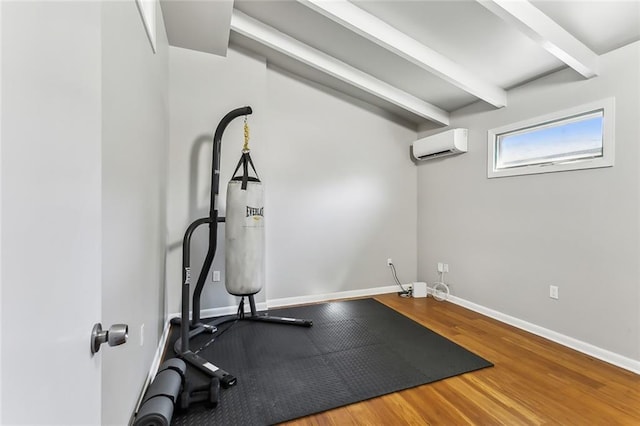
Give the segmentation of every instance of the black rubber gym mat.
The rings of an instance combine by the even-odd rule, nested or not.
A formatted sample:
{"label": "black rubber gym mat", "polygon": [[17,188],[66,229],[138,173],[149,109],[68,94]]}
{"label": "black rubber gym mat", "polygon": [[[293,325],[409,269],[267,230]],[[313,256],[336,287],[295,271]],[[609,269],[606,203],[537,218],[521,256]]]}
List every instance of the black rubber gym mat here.
{"label": "black rubber gym mat", "polygon": [[[237,377],[237,384],[233,387],[221,390],[219,406],[214,410],[202,405],[193,406],[187,413],[175,412],[172,425],[269,425],[293,419],[490,366],[491,363],[380,303],[372,299],[363,299],[270,310],[269,315],[313,319],[313,326],[309,328],[278,324],[243,321],[221,325],[220,330],[230,329],[220,334],[213,343],[200,351],[199,355]],[[187,373],[189,380],[196,384],[205,383],[210,379],[190,366]],[[212,338],[205,334],[192,339],[190,348],[194,351],[205,346]],[[174,356],[173,343],[178,336],[178,327],[171,331],[169,357]]]}

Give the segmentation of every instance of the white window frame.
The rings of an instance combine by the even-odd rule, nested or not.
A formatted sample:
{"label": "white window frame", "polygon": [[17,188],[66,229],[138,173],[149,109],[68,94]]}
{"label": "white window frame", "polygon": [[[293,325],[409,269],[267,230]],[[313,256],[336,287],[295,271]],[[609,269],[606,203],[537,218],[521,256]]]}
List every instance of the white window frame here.
{"label": "white window frame", "polygon": [[[606,167],[613,167],[615,158],[615,98],[611,97],[578,106],[493,129],[488,131],[488,150],[487,177],[492,178],[534,174]],[[563,121],[567,123],[575,122],[575,116],[596,112],[603,110],[603,155],[598,157],[574,160],[568,160],[498,169],[496,166],[498,153],[497,148],[498,136],[510,133],[524,132],[528,129],[535,130],[542,128],[547,124],[551,125]]]}

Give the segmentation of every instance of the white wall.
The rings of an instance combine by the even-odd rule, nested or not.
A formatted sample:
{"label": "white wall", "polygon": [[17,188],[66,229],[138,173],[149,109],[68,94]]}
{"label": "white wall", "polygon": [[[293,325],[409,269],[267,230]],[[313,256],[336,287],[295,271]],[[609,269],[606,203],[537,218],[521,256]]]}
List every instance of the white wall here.
{"label": "white wall", "polygon": [[[478,103],[453,113],[451,127],[469,127],[469,152],[460,156],[420,164],[418,168],[418,279],[432,282],[437,278],[436,263],[442,261],[451,264],[449,277],[453,295],[635,360],[640,360],[640,281],[639,262],[640,222],[639,141],[640,43],[635,43],[602,56],[602,74],[598,77],[585,81],[569,69],[558,72],[509,92],[509,107],[499,110],[488,110]],[[616,165],[609,168],[492,179],[487,179],[487,130],[610,96],[616,97]],[[549,299],[549,284],[559,286],[559,301]]]}
{"label": "white wall", "polygon": [[129,342],[125,345],[103,350],[103,387],[102,424],[124,424],[128,422],[148,373],[163,329],[164,307],[164,267],[166,224],[165,214],[166,168],[168,141],[168,45],[161,10],[157,8],[156,35],[157,54],[153,52],[134,1],[102,3],[102,229],[103,236],[102,253],[102,320],[105,327],[115,323],[127,323],[129,327]]}
{"label": "white wall", "polygon": [[0,166],[2,187],[2,340],[2,424],[96,424],[100,422],[100,357],[90,357],[89,340],[92,324],[100,320],[101,222],[101,112],[100,7],[99,3],[41,2],[4,2],[2,6],[2,162]]}
{"label": "white wall", "polygon": [[361,106],[345,96],[270,68],[267,75],[269,149],[263,173],[268,186],[266,209],[269,213],[267,233],[267,299],[325,294],[393,285],[394,281],[385,261],[391,256],[404,283],[414,281],[416,270],[416,171],[409,155],[409,145],[416,138],[416,133]]}
{"label": "white wall", "polygon": [[[178,48],[170,48],[170,140],[168,198],[169,253],[167,269],[169,312],[179,312],[182,235],[189,221],[207,215],[210,171],[210,150],[212,134],[221,117],[233,108],[250,104],[255,112],[250,118],[252,155],[265,187],[266,251],[266,290],[258,294],[257,301],[324,294],[392,285],[393,281],[386,264],[387,257],[394,258],[402,280],[407,282],[415,280],[416,218],[416,171],[409,159],[408,145],[416,136],[414,131],[363,107],[349,98],[267,67],[263,59],[230,48],[227,59]],[[221,214],[224,214],[225,187],[239,157],[242,144],[242,120],[238,119],[226,131],[223,143],[220,197]],[[232,306],[236,301],[225,292],[223,282],[211,285],[209,280],[202,297],[202,308]],[[206,249],[203,231],[194,238],[192,268],[199,268]],[[221,231],[214,269],[224,270],[224,235]]]}

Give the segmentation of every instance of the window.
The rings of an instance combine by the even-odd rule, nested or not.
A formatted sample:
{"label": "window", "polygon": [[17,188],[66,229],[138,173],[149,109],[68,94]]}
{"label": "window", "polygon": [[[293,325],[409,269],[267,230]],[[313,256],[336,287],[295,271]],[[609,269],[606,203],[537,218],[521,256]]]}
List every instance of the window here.
{"label": "window", "polygon": [[488,178],[562,171],[614,166],[614,98],[604,100],[488,131]]}

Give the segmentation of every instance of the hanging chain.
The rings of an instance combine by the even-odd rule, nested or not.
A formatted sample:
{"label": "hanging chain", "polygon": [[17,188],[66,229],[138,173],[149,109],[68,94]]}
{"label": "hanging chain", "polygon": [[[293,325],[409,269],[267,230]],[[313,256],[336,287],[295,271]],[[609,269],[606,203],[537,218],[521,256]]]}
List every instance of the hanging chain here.
{"label": "hanging chain", "polygon": [[249,140],[249,128],[247,120],[247,116],[245,116],[244,119],[244,140],[243,151],[249,151],[249,144],[248,146]]}

